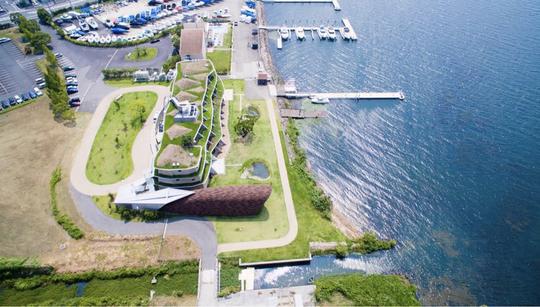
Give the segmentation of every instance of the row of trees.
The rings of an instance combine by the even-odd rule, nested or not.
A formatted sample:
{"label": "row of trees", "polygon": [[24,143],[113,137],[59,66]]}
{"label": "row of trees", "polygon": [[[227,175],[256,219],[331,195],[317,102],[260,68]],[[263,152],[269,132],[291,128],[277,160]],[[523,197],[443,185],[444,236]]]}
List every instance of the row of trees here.
{"label": "row of trees", "polygon": [[66,120],[75,120],[75,114],[68,104],[69,97],[67,93],[63,74],[60,69],[55,55],[47,48],[45,48],[45,52],[47,64],[45,74],[45,79],[47,86],[47,94],[50,99],[50,103],[51,109],[56,118],[60,118]]}
{"label": "row of trees", "polygon": [[105,80],[116,79],[121,79],[130,78],[132,77],[134,72],[138,70],[137,68],[109,68],[111,69],[106,69],[102,70],[103,75]]}
{"label": "row of trees", "polygon": [[14,23],[18,25],[19,30],[23,35],[23,39],[28,42],[32,49],[27,51],[27,53],[33,52],[34,53],[42,53],[46,49],[48,44],[51,42],[51,38],[49,34],[42,32],[40,27],[38,23],[34,20],[29,20],[20,13],[11,14],[11,18]]}

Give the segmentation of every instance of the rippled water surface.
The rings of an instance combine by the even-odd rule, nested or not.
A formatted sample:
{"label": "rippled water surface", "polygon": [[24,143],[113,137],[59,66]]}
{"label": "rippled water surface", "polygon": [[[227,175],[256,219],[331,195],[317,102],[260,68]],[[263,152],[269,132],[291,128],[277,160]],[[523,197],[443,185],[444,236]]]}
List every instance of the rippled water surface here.
{"label": "rippled water surface", "polygon": [[337,206],[361,230],[374,230],[384,237],[397,239],[400,243],[394,251],[377,254],[377,264],[385,272],[404,273],[419,285],[422,302],[430,304],[540,304],[540,163],[540,2],[535,0],[511,1],[341,0],[342,12],[334,12],[330,4],[265,4],[267,23],[273,25],[300,25],[341,24],[341,17],[349,17],[359,37],[356,43],[312,41],[309,33],[305,42],[290,41],[284,43],[283,50],[277,50],[273,39],[270,44],[274,61],[284,78],[294,78],[302,91],[345,91],[350,90],[383,91],[404,90],[406,101],[339,101],[328,104],[329,118],[302,123],[302,145],[306,148],[315,175]]}

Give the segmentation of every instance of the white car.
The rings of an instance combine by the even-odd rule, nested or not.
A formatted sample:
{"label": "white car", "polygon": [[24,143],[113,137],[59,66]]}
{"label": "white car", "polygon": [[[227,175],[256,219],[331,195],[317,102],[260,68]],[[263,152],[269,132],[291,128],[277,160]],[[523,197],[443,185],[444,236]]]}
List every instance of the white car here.
{"label": "white car", "polygon": [[18,95],[15,95],[14,98],[15,99],[17,103],[19,103],[23,102],[22,98]]}
{"label": "white car", "polygon": [[37,96],[42,96],[43,94],[41,90],[38,88],[36,87],[33,89]]}

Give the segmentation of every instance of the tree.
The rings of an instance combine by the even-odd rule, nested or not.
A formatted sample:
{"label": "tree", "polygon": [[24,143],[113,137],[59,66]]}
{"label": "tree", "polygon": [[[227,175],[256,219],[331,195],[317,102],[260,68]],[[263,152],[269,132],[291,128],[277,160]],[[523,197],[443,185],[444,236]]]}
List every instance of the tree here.
{"label": "tree", "polygon": [[14,24],[19,25],[21,17],[23,17],[24,16],[20,13],[12,13],[9,15],[10,19]]}
{"label": "tree", "polygon": [[181,138],[181,144],[183,148],[191,148],[193,145],[193,139],[191,135],[183,135]]}
{"label": "tree", "polygon": [[35,33],[30,36],[30,45],[34,48],[35,52],[40,52],[44,51],[47,47],[46,46],[51,42],[51,38],[49,34],[40,31]]}
{"label": "tree", "polygon": [[52,17],[48,11],[43,8],[38,8],[37,13],[37,15],[39,19],[42,24],[50,25],[52,22]]}

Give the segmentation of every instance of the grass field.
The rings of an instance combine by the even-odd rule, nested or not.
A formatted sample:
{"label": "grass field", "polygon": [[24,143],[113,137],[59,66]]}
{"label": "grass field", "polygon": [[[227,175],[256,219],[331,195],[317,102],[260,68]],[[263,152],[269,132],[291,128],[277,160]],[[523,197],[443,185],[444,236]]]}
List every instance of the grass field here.
{"label": "grass field", "polygon": [[347,274],[346,275],[328,276],[321,277],[315,281],[316,289],[315,295],[318,303],[330,306],[419,306],[420,304],[416,297],[416,287],[408,282],[404,277],[396,275],[375,275]]}
{"label": "grass field", "polygon": [[[226,158],[226,174],[217,176],[212,179],[210,186],[224,186],[262,183],[258,180],[241,178],[241,165],[249,159],[262,159],[269,165],[270,179],[261,182],[272,184],[272,194],[265,204],[263,211],[257,217],[212,218],[215,225],[219,243],[272,239],[284,236],[288,230],[288,223],[274,145],[265,101],[243,101],[242,105],[243,109],[249,105],[256,106],[261,115],[254,127],[254,136],[252,142],[248,144],[237,142],[232,143]],[[238,96],[229,105],[229,129],[232,133],[231,138],[234,137],[234,126],[241,111],[240,100]],[[234,88],[236,93],[243,92],[243,81],[225,80],[225,88]]]}
{"label": "grass field", "polygon": [[18,28],[14,27],[8,29],[0,30],[0,37],[6,37],[10,38],[15,45],[24,53],[25,47],[29,44],[27,43],[23,43],[22,40],[22,33],[19,32]]}
{"label": "grass field", "polygon": [[308,257],[309,252],[309,241],[346,241],[345,235],[339,230],[328,220],[322,217],[321,213],[312,206],[309,191],[306,180],[300,174],[290,163],[287,158],[285,142],[282,131],[280,131],[282,146],[287,165],[287,170],[298,223],[298,233],[296,239],[290,244],[283,247],[253,250],[225,253],[220,256],[226,257],[241,257],[243,262],[300,258]]}
{"label": "grass field", "polygon": [[124,94],[117,102],[111,104],[100,128],[97,133],[86,168],[86,174],[89,180],[97,184],[109,184],[117,182],[128,177],[133,172],[133,162],[131,158],[131,151],[133,143],[143,124],[154,107],[157,100],[157,95],[152,92],[136,92]]}
{"label": "grass field", "polygon": [[115,79],[113,80],[104,80],[104,83],[111,86],[120,88],[125,87],[141,86],[148,85],[156,85],[169,86],[170,82],[167,81],[163,82],[134,82],[133,79]]}
{"label": "grass field", "polygon": [[224,35],[223,44],[222,48],[232,48],[232,39],[233,31],[231,26],[229,23],[228,28],[228,30],[226,34]]}
{"label": "grass field", "polygon": [[231,50],[215,50],[215,51],[207,53],[207,58],[212,61],[215,67],[217,73],[223,75],[223,74],[227,74],[230,72],[231,60]]}
{"label": "grass field", "polygon": [[125,55],[125,60],[130,61],[148,61],[156,57],[158,52],[158,49],[154,47],[137,47],[136,49],[129,53]]}
{"label": "grass field", "polygon": [[[37,256],[45,252],[57,251],[60,244],[70,240],[68,236],[64,231],[55,221],[50,210],[49,195],[49,182],[52,171],[59,165],[69,174],[69,167],[73,150],[78,143],[90,118],[89,114],[79,113],[77,121],[75,126],[67,126],[54,120],[49,109],[49,100],[46,96],[42,96],[34,103],[0,116],[0,126],[3,132],[0,136],[0,151],[2,155],[0,162],[0,179],[2,183],[0,187],[2,218],[0,225],[0,235],[1,256]],[[88,227],[80,219],[68,193],[69,180],[63,180],[57,187],[58,205],[62,212],[66,213],[81,227]]]}

